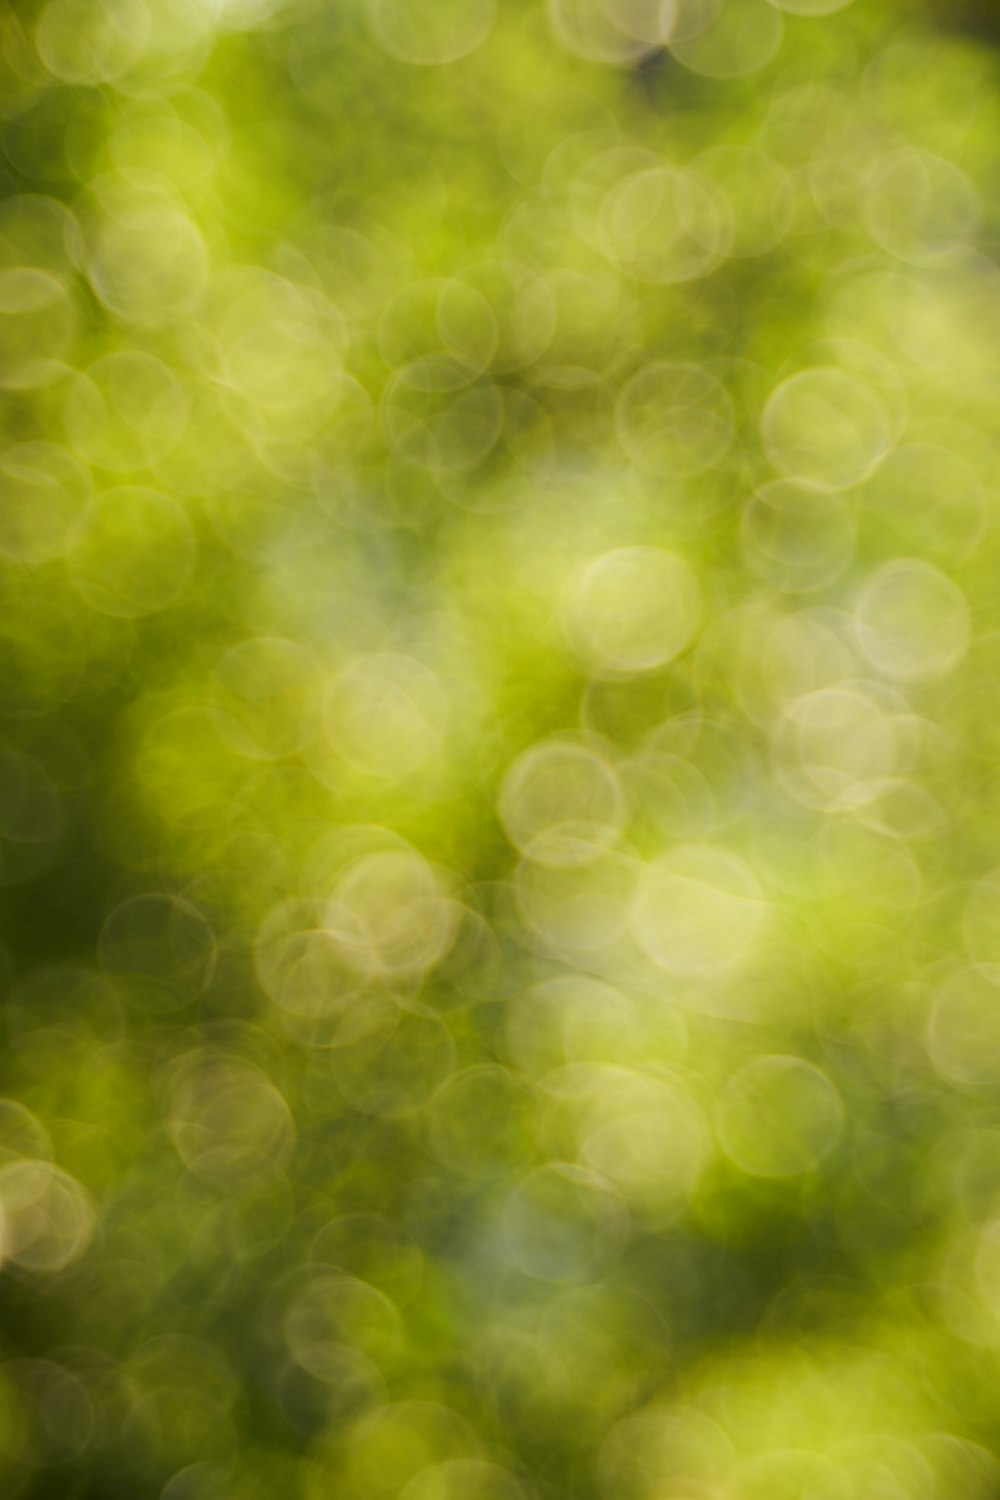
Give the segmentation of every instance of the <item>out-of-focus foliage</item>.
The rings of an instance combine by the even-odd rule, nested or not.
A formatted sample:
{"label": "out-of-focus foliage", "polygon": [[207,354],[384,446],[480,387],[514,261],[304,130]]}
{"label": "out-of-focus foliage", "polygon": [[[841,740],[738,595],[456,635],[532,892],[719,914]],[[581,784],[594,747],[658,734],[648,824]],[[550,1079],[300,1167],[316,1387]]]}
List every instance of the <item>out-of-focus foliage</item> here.
{"label": "out-of-focus foliage", "polygon": [[0,14],[0,875],[5,991],[0,1014],[0,1494],[78,1500],[992,1500],[1000,1486],[1000,833],[997,155],[1000,109],[989,5],[878,0],[32,0]]}

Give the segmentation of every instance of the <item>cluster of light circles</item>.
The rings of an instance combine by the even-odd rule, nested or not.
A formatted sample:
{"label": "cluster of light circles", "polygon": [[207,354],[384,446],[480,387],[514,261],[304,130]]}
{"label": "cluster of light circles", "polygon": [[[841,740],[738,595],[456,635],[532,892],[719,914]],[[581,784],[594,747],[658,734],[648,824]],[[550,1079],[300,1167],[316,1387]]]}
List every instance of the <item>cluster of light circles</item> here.
{"label": "cluster of light circles", "polygon": [[535,1500],[581,1494],[626,1500],[992,1496],[997,1491],[995,1361],[1000,1345],[1000,1197],[994,1091],[1000,1078],[995,396],[1000,297],[988,205],[998,105],[988,54],[892,0],[433,0],[107,0],[46,0],[0,14],[0,1095],[0,1491],[236,1500]]}

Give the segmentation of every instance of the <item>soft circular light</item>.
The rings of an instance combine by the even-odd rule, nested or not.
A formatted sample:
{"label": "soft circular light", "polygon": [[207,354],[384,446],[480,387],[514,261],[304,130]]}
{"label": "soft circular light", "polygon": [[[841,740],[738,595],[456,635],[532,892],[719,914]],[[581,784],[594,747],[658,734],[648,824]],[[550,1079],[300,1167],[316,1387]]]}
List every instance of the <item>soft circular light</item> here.
{"label": "soft circular light", "polygon": [[803,1059],[791,1056],[765,1056],[748,1063],[729,1080],[720,1100],[715,1121],[721,1145],[735,1165],[752,1176],[771,1178],[793,1177],[812,1170],[835,1148],[844,1127],[844,1107],[838,1091],[823,1072]]}
{"label": "soft circular light", "polygon": [[551,740],[537,744],[518,757],[504,778],[499,797],[499,813],[508,837],[527,858],[555,868],[591,863],[615,843],[624,825],[627,808],[621,782],[610,764],[595,751],[570,741]]}
{"label": "soft circular light", "polygon": [[652,547],[629,547],[610,552],[590,563],[573,587],[566,610],[566,626],[579,654],[597,674],[611,676],[646,672],[657,668],[676,658],[690,643],[701,615],[700,592],[693,572],[681,557]]}

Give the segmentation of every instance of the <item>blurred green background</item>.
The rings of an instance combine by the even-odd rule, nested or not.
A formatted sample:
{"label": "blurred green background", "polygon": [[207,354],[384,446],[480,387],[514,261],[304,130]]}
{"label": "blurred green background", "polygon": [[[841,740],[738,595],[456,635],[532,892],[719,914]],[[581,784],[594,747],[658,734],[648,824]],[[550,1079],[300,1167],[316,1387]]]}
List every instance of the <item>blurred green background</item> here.
{"label": "blurred green background", "polygon": [[986,0],[50,0],[0,9],[0,1029],[0,1495],[91,1500],[996,1500],[1000,1487],[1000,919],[997,141],[999,24]]}

